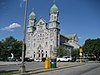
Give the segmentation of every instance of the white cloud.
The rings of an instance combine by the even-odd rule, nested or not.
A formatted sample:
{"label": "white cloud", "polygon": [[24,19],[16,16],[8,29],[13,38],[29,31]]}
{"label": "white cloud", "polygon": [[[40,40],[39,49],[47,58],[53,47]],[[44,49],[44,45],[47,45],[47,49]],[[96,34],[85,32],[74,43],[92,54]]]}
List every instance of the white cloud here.
{"label": "white cloud", "polygon": [[21,25],[17,23],[13,23],[8,26],[0,29],[0,30],[7,31],[14,31],[14,29],[22,27],[21,26]]}
{"label": "white cloud", "polygon": [[78,38],[80,39],[83,38],[79,36]]}

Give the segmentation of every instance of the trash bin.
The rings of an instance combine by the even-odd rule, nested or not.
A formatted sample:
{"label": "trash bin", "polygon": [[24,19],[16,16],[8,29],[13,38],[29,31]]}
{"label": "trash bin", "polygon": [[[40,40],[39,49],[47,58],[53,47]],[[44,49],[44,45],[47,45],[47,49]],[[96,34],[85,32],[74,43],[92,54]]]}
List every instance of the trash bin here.
{"label": "trash bin", "polygon": [[56,59],[51,59],[51,68],[56,68],[57,67],[56,64]]}

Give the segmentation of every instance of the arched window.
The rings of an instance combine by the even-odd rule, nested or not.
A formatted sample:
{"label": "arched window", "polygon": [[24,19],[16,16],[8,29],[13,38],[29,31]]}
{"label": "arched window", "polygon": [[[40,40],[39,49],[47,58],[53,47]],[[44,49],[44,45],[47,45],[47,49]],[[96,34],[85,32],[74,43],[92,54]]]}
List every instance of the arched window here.
{"label": "arched window", "polygon": [[39,52],[39,56],[40,58],[40,54]]}
{"label": "arched window", "polygon": [[46,58],[47,56],[47,50],[46,52]]}
{"label": "arched window", "polygon": [[43,52],[42,54],[42,58],[44,56]]}
{"label": "arched window", "polygon": [[35,51],[34,53],[34,59],[35,57]]}

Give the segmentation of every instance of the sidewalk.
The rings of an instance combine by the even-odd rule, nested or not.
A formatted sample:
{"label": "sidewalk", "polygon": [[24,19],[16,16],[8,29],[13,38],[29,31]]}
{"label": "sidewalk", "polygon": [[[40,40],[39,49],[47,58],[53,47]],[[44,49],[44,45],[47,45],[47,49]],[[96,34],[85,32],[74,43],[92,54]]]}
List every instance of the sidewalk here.
{"label": "sidewalk", "polygon": [[8,62],[0,61],[0,66],[4,65],[8,65],[17,64],[21,64],[21,62]]}
{"label": "sidewalk", "polygon": [[43,68],[36,70],[33,71],[35,72],[28,72],[20,75],[31,75],[41,73],[45,72],[58,70],[68,68],[79,66],[84,65],[84,63],[82,64],[74,62],[68,62],[64,63],[60,62],[62,63],[57,63],[57,68],[53,68],[47,69]]}
{"label": "sidewalk", "polygon": [[[23,74],[22,75],[29,75],[36,74],[44,72],[53,71],[62,69],[74,67],[84,65],[84,63],[81,64],[76,62],[57,62],[57,68],[44,69],[46,68],[42,67],[37,68],[36,66],[33,70],[27,70],[27,72]],[[21,62],[1,62],[0,60],[0,65],[8,65],[17,64],[21,64]],[[20,75],[22,74],[14,74],[16,75]]]}

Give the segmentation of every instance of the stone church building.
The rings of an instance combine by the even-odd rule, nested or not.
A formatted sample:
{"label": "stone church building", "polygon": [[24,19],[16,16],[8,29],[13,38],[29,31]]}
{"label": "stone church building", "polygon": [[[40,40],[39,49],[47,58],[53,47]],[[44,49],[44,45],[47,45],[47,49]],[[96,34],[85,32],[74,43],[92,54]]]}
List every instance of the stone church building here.
{"label": "stone church building", "polygon": [[35,14],[33,9],[31,13],[30,13],[28,21],[29,21],[27,31],[26,38],[27,36],[26,41],[26,57],[32,58],[33,59],[37,59],[37,58],[41,59],[45,57],[49,57],[52,58],[56,57],[57,49],[58,48],[61,46],[63,46],[65,49],[70,51],[71,53],[71,50],[79,48],[81,46],[78,43],[78,36],[76,34],[64,35],[60,34],[60,26],[61,26],[58,18],[59,16],[59,12],[58,8],[54,2],[52,6],[53,7],[51,7],[49,15],[50,15],[50,18],[48,22],[46,22],[41,16],[40,18],[37,22],[36,18],[36,14]]}

